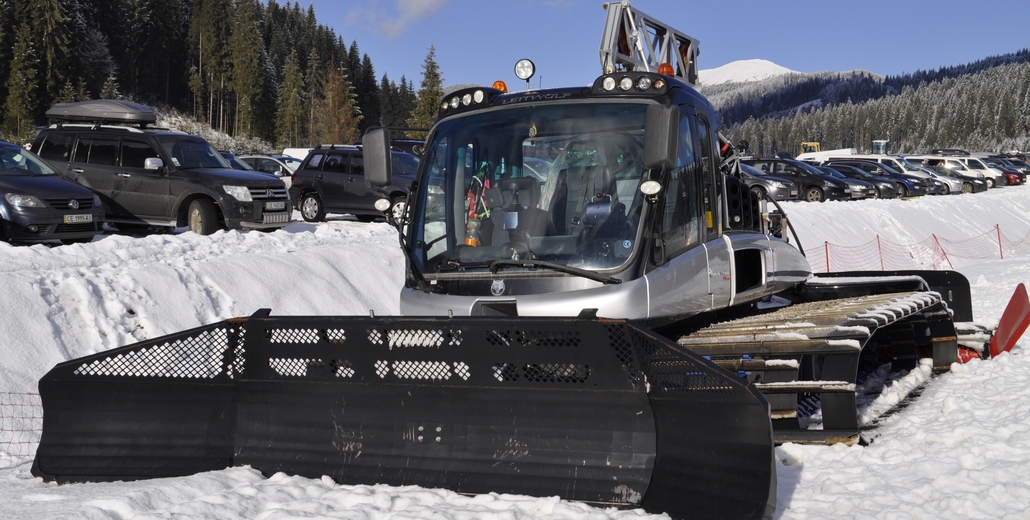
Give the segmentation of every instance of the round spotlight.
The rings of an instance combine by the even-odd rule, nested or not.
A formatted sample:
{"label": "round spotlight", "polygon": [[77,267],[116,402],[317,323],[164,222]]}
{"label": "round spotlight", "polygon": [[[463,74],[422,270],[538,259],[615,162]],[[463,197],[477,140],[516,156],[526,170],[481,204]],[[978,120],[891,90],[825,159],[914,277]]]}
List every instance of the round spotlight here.
{"label": "round spotlight", "polygon": [[452,109],[454,109],[458,108],[460,101],[460,99],[456,96],[455,96],[451,98],[450,105]]}
{"label": "round spotlight", "polygon": [[375,201],[374,206],[377,210],[382,211],[387,211],[390,207],[390,201],[384,198],[380,198]]}
{"label": "round spotlight", "polygon": [[447,100],[444,100],[441,105],[441,110],[446,110],[449,108],[449,104]]}
{"label": "round spotlight", "polygon": [[616,85],[616,82],[614,78],[610,76],[608,76],[603,79],[602,84],[602,88],[607,91],[613,91]]}
{"label": "round spotlight", "polygon": [[473,93],[473,99],[475,103],[479,103],[483,102],[485,97],[485,93],[481,90],[478,90]]}
{"label": "round spotlight", "polygon": [[658,182],[653,180],[649,180],[644,182],[640,185],[639,189],[643,194],[648,195],[654,195],[660,192],[661,188],[661,184]]}
{"label": "round spotlight", "polygon": [[516,63],[514,68],[515,74],[519,79],[527,81],[535,74],[535,65],[530,59],[521,59]]}
{"label": "round spotlight", "polygon": [[649,89],[652,85],[652,79],[646,76],[643,76],[638,79],[637,84],[637,89],[643,91]]}
{"label": "round spotlight", "polygon": [[471,104],[472,100],[472,95],[471,93],[467,93],[462,96],[462,100],[461,101],[463,106],[467,106]]}
{"label": "round spotlight", "polygon": [[661,79],[658,79],[654,81],[654,88],[658,89],[662,89],[666,86],[665,80]]}
{"label": "round spotlight", "polygon": [[633,84],[633,80],[631,78],[623,76],[619,81],[619,90],[627,91],[632,88]]}

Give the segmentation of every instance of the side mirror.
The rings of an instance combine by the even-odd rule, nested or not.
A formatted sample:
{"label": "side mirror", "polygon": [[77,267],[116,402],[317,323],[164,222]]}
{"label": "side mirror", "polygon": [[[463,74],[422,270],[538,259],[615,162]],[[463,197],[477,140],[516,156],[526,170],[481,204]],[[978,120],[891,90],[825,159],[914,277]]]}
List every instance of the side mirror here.
{"label": "side mirror", "polygon": [[366,133],[362,139],[362,155],[364,160],[365,178],[371,188],[390,186],[392,182],[392,160],[389,130],[385,128],[377,128]]}
{"label": "side mirror", "polygon": [[147,170],[161,170],[164,166],[163,160],[159,158],[151,157],[153,158],[146,158],[144,164],[144,168]]}
{"label": "side mirror", "polygon": [[680,110],[678,105],[655,105],[647,106],[644,141],[644,167],[651,169],[672,169],[676,163],[679,138],[679,130]]}

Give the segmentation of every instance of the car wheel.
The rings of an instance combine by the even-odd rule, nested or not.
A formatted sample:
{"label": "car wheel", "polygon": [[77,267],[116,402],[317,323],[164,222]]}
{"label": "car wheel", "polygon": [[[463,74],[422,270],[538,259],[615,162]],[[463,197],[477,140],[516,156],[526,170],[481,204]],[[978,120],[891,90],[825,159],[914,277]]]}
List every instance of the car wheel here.
{"label": "car wheel", "polygon": [[950,186],[945,184],[946,185],[942,185],[942,189],[941,194],[944,195],[949,195],[950,193]]}
{"label": "car wheel", "polygon": [[909,191],[906,185],[902,184],[899,184],[898,197],[900,198],[904,198],[909,196]]}
{"label": "car wheel", "polygon": [[300,204],[301,215],[307,222],[320,222],[325,220],[325,212],[318,193],[308,193],[303,195]]}
{"label": "car wheel", "polygon": [[759,200],[762,200],[766,199],[766,193],[763,187],[757,186],[753,186],[749,189],[754,197]]}
{"label": "car wheel", "polygon": [[994,188],[995,186],[995,182],[993,178],[986,178],[985,180],[988,188]]}
{"label": "car wheel", "polygon": [[804,201],[813,202],[821,202],[824,200],[824,196],[823,192],[820,188],[816,187],[812,187],[805,191]]}
{"label": "car wheel", "polygon": [[388,222],[396,227],[404,216],[406,209],[406,197],[396,197],[391,200],[391,204],[386,216]]}
{"label": "car wheel", "polygon": [[963,183],[962,193],[971,193],[973,192],[973,188],[971,183]]}
{"label": "car wheel", "polygon": [[210,199],[201,198],[192,201],[189,207],[187,215],[187,221],[188,227],[192,232],[203,235],[209,235],[215,232],[218,228],[217,216],[214,205]]}

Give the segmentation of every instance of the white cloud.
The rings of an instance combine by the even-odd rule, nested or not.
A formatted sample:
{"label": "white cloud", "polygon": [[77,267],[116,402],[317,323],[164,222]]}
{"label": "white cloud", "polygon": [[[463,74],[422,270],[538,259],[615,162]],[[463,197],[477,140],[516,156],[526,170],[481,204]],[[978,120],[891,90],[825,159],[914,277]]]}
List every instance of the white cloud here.
{"label": "white cloud", "polygon": [[395,12],[379,8],[380,2],[374,1],[369,7],[353,9],[347,16],[347,23],[354,26],[369,26],[374,31],[390,39],[397,38],[411,25],[433,14],[441,9],[447,4],[448,0],[397,0]]}

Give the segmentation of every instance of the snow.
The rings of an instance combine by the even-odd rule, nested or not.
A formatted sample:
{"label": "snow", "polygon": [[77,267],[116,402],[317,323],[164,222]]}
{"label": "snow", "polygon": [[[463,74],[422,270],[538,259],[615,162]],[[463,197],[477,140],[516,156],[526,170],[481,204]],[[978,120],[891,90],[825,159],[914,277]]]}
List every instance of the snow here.
{"label": "snow", "polygon": [[[397,313],[404,266],[394,231],[384,223],[363,224],[343,216],[317,225],[299,222],[275,232],[219,232],[209,236],[180,233],[140,237],[105,235],[88,244],[54,247],[0,245],[0,324],[0,392],[33,393],[37,379],[56,363],[269,307],[277,315]],[[876,374],[858,385],[869,421],[879,422],[869,446],[807,446],[788,444],[777,448],[778,519],[886,518],[1030,518],[1030,358],[1023,338],[1013,351],[987,361],[952,366],[951,371],[935,377],[924,363],[908,374]],[[10,468],[0,470],[0,518],[196,518],[350,518],[371,520],[409,518],[512,520],[534,518],[581,520],[654,517],[638,510],[622,511],[600,509],[552,498],[491,494],[467,497],[435,488],[339,485],[327,478],[313,479],[279,474],[266,478],[246,466],[184,477],[131,482],[50,485],[30,476],[28,458]],[[998,224],[1008,236],[1024,236],[1030,227],[1030,187],[1018,185],[978,194],[901,200],[785,204],[788,215],[805,245],[864,243],[878,234],[897,243],[915,243],[933,234],[953,240],[976,236]],[[982,323],[998,319],[1017,283],[1030,280],[1030,263],[1024,258],[976,260],[951,259],[971,283],[975,318]],[[906,407],[890,415],[880,415],[918,387],[923,392]]]}
{"label": "snow", "polygon": [[796,72],[769,61],[760,59],[748,59],[735,61],[722,66],[711,69],[703,69],[698,71],[699,78],[701,85],[710,86],[725,83],[753,82],[784,74]]}

